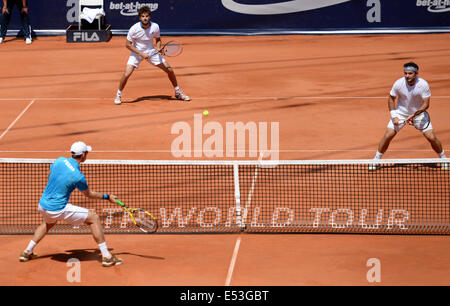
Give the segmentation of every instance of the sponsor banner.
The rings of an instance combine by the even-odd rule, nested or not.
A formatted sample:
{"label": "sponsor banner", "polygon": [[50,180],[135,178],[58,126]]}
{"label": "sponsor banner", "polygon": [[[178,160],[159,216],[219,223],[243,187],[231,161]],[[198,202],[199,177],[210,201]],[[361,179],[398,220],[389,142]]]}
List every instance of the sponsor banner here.
{"label": "sponsor banner", "polygon": [[[107,24],[111,24],[112,31],[126,31],[138,21],[137,10],[144,5],[148,5],[152,11],[152,19],[160,25],[162,34],[176,33],[181,34],[205,33],[229,34],[246,32],[253,33],[282,33],[289,31],[347,30],[408,29],[441,29],[450,27],[450,0],[276,0],[133,0],[104,0],[104,6]],[[30,1],[29,6],[31,23],[35,32],[46,34],[44,30],[64,30],[71,24],[78,23],[78,0],[46,0],[44,5],[39,1]],[[9,29],[17,31],[20,27],[19,13],[15,7]]]}
{"label": "sponsor banner", "polygon": [[111,33],[109,29],[103,30],[78,30],[77,26],[71,25],[67,30],[66,38],[66,42],[73,43],[85,43],[106,42],[111,38]]}
{"label": "sponsor banner", "polygon": [[[201,207],[193,206],[189,208],[181,207],[161,207],[153,212],[159,223],[158,233],[171,233],[196,232],[200,233],[215,232],[238,232],[242,231],[253,232],[320,232],[379,233],[383,234],[392,233],[411,234],[420,233],[439,233],[448,232],[448,226],[443,224],[432,226],[424,219],[413,214],[408,210],[399,208],[385,209],[380,208],[362,209],[350,208],[310,207],[305,214],[294,208],[283,206],[276,206],[269,210],[262,206],[254,206],[247,211],[243,210],[241,218],[237,218],[238,212],[236,206],[225,207],[211,206]],[[143,233],[133,224],[129,215],[121,207],[115,208],[104,208],[99,211],[95,211],[101,218],[105,233]],[[85,225],[76,226],[63,223],[58,223],[51,231],[55,233],[90,233],[89,227]],[[25,232],[25,228],[20,228],[17,232]],[[35,227],[29,227],[30,233]]]}
{"label": "sponsor banner", "polygon": [[[424,233],[425,220],[405,209],[368,209],[316,207],[311,207],[307,210],[307,214],[302,213],[296,209],[284,206],[277,206],[269,210],[262,206],[255,206],[247,211],[243,211],[245,217],[238,219],[236,206],[224,207],[210,206],[185,208],[181,207],[161,208],[153,212],[159,223],[158,233],[209,232],[237,232],[241,231],[254,232],[323,232],[382,233],[398,233],[405,234]],[[105,233],[141,233],[138,228],[134,226],[130,217],[122,208],[105,208],[98,212],[103,222]],[[71,233],[79,231],[88,233],[90,229],[86,226],[73,226],[66,224],[58,224],[53,231]],[[448,231],[448,227],[442,224],[427,228],[428,233]]]}

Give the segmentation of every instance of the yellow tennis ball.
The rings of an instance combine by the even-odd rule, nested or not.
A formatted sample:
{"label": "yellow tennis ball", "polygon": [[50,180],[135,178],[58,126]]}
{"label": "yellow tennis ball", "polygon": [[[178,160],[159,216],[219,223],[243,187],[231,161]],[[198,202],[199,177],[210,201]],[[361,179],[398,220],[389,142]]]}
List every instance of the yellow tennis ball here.
{"label": "yellow tennis ball", "polygon": [[204,110],[203,113],[204,116],[208,116],[209,115],[209,111],[208,110]]}

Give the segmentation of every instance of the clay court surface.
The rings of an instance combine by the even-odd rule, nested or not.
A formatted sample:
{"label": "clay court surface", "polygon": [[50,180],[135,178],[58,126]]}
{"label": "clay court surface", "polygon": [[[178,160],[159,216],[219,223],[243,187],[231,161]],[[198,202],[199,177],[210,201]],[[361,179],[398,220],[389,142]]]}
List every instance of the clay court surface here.
{"label": "clay court surface", "polygon": [[[450,141],[450,105],[449,78],[450,34],[430,34],[425,35],[204,37],[163,37],[163,41],[177,39],[185,45],[181,56],[167,59],[176,72],[181,87],[192,99],[191,103],[173,100],[173,89],[164,73],[144,62],[131,78],[122,96],[126,103],[117,106],[112,102],[129,53],[125,48],[125,36],[113,37],[109,43],[89,44],[67,44],[64,37],[40,37],[27,47],[23,41],[9,38],[0,47],[2,70],[0,85],[0,158],[54,158],[67,155],[71,144],[78,139],[92,145],[94,151],[89,157],[95,159],[119,159],[172,160],[171,145],[177,135],[171,134],[171,127],[179,121],[194,125],[194,115],[208,109],[210,116],[202,118],[204,124],[213,120],[225,126],[227,122],[279,122],[279,158],[283,160],[314,159],[372,159],[389,119],[387,97],[394,81],[402,76],[402,63],[412,60],[420,65],[420,75],[430,83],[432,93],[430,113],[435,132],[448,152]],[[17,257],[26,246],[31,235],[0,236],[0,285],[7,285],[287,285],[373,285],[366,280],[368,258],[378,258],[381,264],[381,282],[375,285],[450,285],[450,262],[446,257],[450,250],[449,236],[359,235],[326,234],[221,234],[182,235],[157,234],[153,235],[106,235],[108,246],[124,260],[124,265],[107,269],[101,267],[96,244],[89,235],[48,235],[36,249],[39,259],[20,264]],[[384,158],[435,158],[435,154],[418,131],[408,126],[394,140]],[[81,283],[68,283],[66,276],[69,267],[65,264],[72,257],[81,261]],[[256,159],[247,153],[245,157],[232,159]]]}

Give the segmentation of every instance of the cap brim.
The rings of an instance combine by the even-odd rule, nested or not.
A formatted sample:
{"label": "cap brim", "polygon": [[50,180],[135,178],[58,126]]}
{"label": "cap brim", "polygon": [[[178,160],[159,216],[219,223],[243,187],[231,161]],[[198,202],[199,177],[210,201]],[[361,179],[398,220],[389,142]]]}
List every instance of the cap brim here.
{"label": "cap brim", "polygon": [[91,146],[87,146],[87,152],[91,152],[92,151],[92,147]]}

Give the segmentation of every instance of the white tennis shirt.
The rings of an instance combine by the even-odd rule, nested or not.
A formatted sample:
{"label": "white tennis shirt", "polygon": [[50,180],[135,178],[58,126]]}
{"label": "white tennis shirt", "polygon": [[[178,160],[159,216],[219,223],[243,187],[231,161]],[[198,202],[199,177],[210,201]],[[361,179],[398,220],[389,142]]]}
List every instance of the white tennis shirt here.
{"label": "white tennis shirt", "polygon": [[404,76],[395,82],[389,94],[394,97],[398,97],[398,102],[396,110],[403,114],[408,116],[413,114],[421,107],[423,103],[423,99],[431,96],[431,93],[429,85],[424,79],[417,77],[415,85],[409,86]]}
{"label": "white tennis shirt", "polygon": [[141,22],[138,22],[131,27],[128,32],[127,40],[132,42],[135,47],[140,51],[147,51],[154,49],[153,42],[154,38],[160,38],[160,29],[158,23],[151,22],[150,27],[146,29],[142,28]]}

